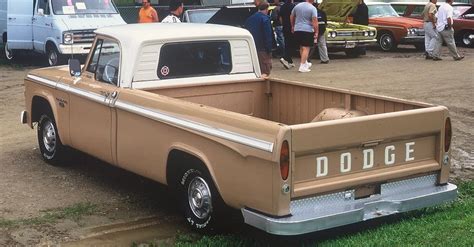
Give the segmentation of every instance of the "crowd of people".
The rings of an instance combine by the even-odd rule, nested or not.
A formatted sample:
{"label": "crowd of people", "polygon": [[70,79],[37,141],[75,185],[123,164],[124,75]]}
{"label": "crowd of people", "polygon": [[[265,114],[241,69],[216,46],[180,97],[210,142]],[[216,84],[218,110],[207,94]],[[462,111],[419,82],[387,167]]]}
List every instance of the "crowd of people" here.
{"label": "crowd of people", "polygon": [[[318,3],[313,0],[306,0],[296,5],[293,0],[274,0],[275,7],[269,16],[269,6],[268,0],[253,0],[258,11],[245,21],[244,27],[252,34],[256,47],[262,77],[268,77],[272,69],[272,59],[273,55],[280,57],[280,61],[284,68],[289,69],[296,67],[292,59],[294,51],[299,49],[299,64],[298,71],[302,73],[311,71],[312,64],[309,60],[317,46],[321,64],[329,64],[329,59],[325,35],[327,20],[326,13],[318,7]],[[452,0],[447,0],[437,10],[436,6],[437,0],[429,0],[423,11],[425,38],[425,51],[426,59],[441,60],[440,53],[442,43],[446,43],[455,61],[465,58],[458,53],[455,43],[453,27],[453,15]],[[139,12],[138,23],[160,22],[157,11],[150,4],[150,0],[142,0],[143,5]],[[170,14],[160,21],[166,23],[179,23],[183,10],[183,0],[170,0],[169,5]],[[354,24],[368,25],[368,6],[361,0],[352,16]],[[271,54],[275,41],[277,49],[275,54]],[[360,52],[365,55],[365,48]]]}

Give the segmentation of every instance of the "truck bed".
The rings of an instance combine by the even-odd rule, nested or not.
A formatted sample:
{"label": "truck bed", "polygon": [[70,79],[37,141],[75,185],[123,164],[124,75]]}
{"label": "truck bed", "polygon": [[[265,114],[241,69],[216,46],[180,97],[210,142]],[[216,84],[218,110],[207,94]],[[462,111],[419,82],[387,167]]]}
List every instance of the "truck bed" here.
{"label": "truck bed", "polygon": [[306,123],[310,122],[325,109],[336,108],[359,111],[370,115],[416,109],[430,106],[431,105],[415,102],[410,102],[393,98],[373,95],[345,90],[277,79],[271,79],[267,81],[258,80],[238,82],[230,82],[222,84],[201,85],[153,89],[144,90],[171,97],[230,111],[289,125]]}

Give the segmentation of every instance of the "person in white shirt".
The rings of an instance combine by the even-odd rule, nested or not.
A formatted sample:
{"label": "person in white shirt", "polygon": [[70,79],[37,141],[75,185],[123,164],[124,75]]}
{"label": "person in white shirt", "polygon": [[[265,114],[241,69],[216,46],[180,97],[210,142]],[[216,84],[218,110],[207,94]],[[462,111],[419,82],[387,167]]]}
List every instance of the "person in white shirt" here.
{"label": "person in white shirt", "polygon": [[456,61],[462,60],[464,57],[459,54],[455,44],[454,36],[453,21],[453,10],[452,6],[453,0],[446,0],[446,3],[441,4],[436,15],[437,22],[436,23],[436,29],[439,34],[437,40],[435,47],[432,54],[433,60],[437,61],[442,60],[440,56],[441,47],[444,40],[451,54]]}
{"label": "person in white shirt", "polygon": [[184,9],[182,0],[170,0],[169,7],[170,14],[167,16],[162,20],[162,23],[179,23],[181,22],[180,17],[182,14]]}

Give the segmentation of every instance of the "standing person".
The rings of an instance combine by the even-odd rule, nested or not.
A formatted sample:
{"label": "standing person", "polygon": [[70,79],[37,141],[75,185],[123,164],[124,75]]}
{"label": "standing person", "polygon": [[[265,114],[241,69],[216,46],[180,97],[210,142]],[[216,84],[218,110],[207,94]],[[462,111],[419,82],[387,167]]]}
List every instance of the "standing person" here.
{"label": "standing person", "polygon": [[[326,13],[322,10],[318,8],[319,4],[315,1],[314,5],[317,9],[318,19],[318,30],[319,30],[317,42],[318,50],[321,62],[321,64],[328,64],[329,62],[329,58],[327,49],[327,45],[325,33],[326,29],[327,22],[327,18]],[[313,47],[310,52],[309,58],[311,58],[314,51]]]}
{"label": "standing person", "polygon": [[299,72],[311,72],[310,67],[313,65],[307,61],[309,52],[311,47],[317,42],[318,36],[318,22],[317,11],[313,4],[314,0],[306,0],[306,2],[303,2],[295,6],[291,14],[290,18],[292,26],[292,32],[294,33],[296,42],[300,47],[300,63]]}
{"label": "standing person", "polygon": [[180,17],[182,15],[184,8],[182,0],[170,0],[169,4],[169,8],[170,14],[163,19],[162,22],[163,23],[179,23],[181,22]]}
{"label": "standing person", "polygon": [[278,16],[282,25],[282,29],[284,38],[284,56],[279,60],[287,70],[295,66],[292,59],[291,55],[293,54],[293,50],[297,48],[294,41],[294,36],[292,32],[292,27],[290,19],[291,12],[295,6],[292,0],[285,0],[285,3],[281,6],[279,11]]}
{"label": "standing person", "polygon": [[270,74],[272,67],[272,57],[271,53],[273,37],[271,22],[268,13],[269,4],[264,0],[259,3],[257,7],[258,11],[246,20],[244,26],[252,35],[256,46],[262,78],[267,78]]}
{"label": "standing person", "polygon": [[443,41],[445,42],[451,54],[456,61],[464,59],[464,57],[459,54],[456,47],[454,37],[454,31],[452,26],[453,24],[453,10],[452,6],[453,0],[446,0],[446,3],[441,4],[436,15],[437,20],[436,25],[436,29],[439,35],[438,35],[436,44],[432,54],[434,61],[442,60],[440,57],[440,52]]}
{"label": "standing person", "polygon": [[283,27],[281,21],[279,17],[279,13],[281,8],[281,5],[279,0],[274,0],[274,3],[276,6],[273,10],[271,14],[271,18],[273,26],[275,33],[277,45],[278,47],[277,52],[280,57],[280,59],[284,57],[285,48],[285,42],[283,32]]}
{"label": "standing person", "polygon": [[157,22],[160,20],[156,11],[150,4],[150,0],[142,0],[142,6],[139,11],[138,22],[139,23],[146,23]]}
{"label": "standing person", "polygon": [[[353,23],[356,24],[368,26],[369,25],[369,21],[368,8],[364,1],[365,0],[359,0],[359,4],[358,4],[356,9],[354,13],[352,14],[353,18]],[[363,47],[358,48],[359,53],[362,55],[366,55],[366,48],[365,46]]]}
{"label": "standing person", "polygon": [[436,16],[437,10],[436,6],[437,0],[430,0],[425,6],[423,11],[422,14],[424,22],[425,38],[425,58],[428,59],[432,59],[433,57],[432,52],[433,54],[434,47],[437,41],[437,38],[438,34],[436,30]]}

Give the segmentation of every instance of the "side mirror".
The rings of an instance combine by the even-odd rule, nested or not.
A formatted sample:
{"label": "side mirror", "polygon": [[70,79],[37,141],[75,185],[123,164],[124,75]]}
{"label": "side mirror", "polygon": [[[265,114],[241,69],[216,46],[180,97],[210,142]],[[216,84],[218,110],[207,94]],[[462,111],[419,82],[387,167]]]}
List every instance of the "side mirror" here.
{"label": "side mirror", "polygon": [[40,16],[44,16],[44,9],[40,8],[38,10],[38,15]]}
{"label": "side mirror", "polygon": [[68,62],[70,75],[75,77],[79,77],[81,74],[81,67],[80,63],[78,59],[69,59]]}

